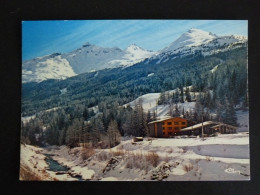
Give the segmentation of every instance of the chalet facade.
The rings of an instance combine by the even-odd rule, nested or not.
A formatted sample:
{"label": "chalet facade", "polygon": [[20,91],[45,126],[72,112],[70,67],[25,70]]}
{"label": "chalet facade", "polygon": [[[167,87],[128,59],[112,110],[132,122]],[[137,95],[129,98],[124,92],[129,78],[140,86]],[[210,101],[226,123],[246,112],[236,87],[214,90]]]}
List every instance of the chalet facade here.
{"label": "chalet facade", "polygon": [[179,117],[171,117],[173,118],[169,118],[155,121],[148,123],[148,124],[150,131],[150,136],[155,137],[167,137],[177,135],[181,130],[182,129],[187,127],[187,119],[186,119]]}

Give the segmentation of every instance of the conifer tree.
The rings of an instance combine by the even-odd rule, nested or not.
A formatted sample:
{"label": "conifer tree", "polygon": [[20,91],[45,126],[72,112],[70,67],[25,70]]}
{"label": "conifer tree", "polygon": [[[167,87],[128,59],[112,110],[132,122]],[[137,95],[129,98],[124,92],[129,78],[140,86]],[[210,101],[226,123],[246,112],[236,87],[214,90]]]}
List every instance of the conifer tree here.
{"label": "conifer tree", "polygon": [[233,103],[232,101],[228,101],[227,104],[226,108],[225,109],[224,118],[224,122],[228,124],[236,126],[237,124],[237,119]]}
{"label": "conifer tree", "polygon": [[187,102],[191,102],[191,96],[189,90],[189,89],[190,88],[186,87],[185,94],[186,98],[185,98]]}
{"label": "conifer tree", "polygon": [[174,105],[173,101],[170,101],[169,108],[168,115],[172,117],[174,116]]}
{"label": "conifer tree", "polygon": [[179,117],[180,116],[180,112],[178,106],[178,104],[175,104],[174,117]]}
{"label": "conifer tree", "polygon": [[115,120],[111,120],[108,127],[107,133],[109,140],[109,144],[110,148],[115,146],[120,143],[120,133],[119,131],[117,122]]}
{"label": "conifer tree", "polygon": [[194,121],[201,122],[202,118],[204,114],[204,108],[200,102],[201,101],[196,101],[195,105],[194,114]]}
{"label": "conifer tree", "polygon": [[183,103],[184,103],[184,98],[183,87],[181,87],[180,90],[181,94],[180,92],[180,102]]}
{"label": "conifer tree", "polygon": [[147,115],[147,121],[146,119],[147,123],[148,123],[152,121],[152,116],[150,110],[148,110]]}
{"label": "conifer tree", "polygon": [[166,93],[164,92],[163,91],[160,95],[159,99],[158,100],[158,105],[161,105],[166,103]]}
{"label": "conifer tree", "polygon": [[152,117],[152,121],[156,121],[157,120],[157,116],[156,111],[157,110],[153,109]]}
{"label": "conifer tree", "polygon": [[89,117],[88,107],[87,109],[85,106],[84,110],[83,115],[84,120],[87,121]]}
{"label": "conifer tree", "polygon": [[175,92],[174,98],[175,96],[174,100],[175,104],[179,102],[180,101],[179,97],[180,95],[178,87]]}
{"label": "conifer tree", "polygon": [[132,131],[133,119],[133,115],[131,110],[127,111],[126,110],[126,114],[124,123],[122,127],[123,131],[123,134],[126,135],[132,135]]}

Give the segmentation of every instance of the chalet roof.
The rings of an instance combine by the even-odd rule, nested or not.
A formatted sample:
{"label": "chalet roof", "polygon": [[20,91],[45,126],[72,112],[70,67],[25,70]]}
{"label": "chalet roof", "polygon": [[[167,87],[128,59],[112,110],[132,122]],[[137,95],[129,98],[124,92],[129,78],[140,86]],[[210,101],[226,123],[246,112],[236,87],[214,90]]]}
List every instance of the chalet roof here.
{"label": "chalet roof", "polygon": [[225,126],[231,128],[236,129],[237,127],[230,125],[222,123],[219,123],[219,124],[212,127],[210,128],[216,128],[221,126]]}
{"label": "chalet roof", "polygon": [[[195,129],[200,128],[202,127],[202,123],[201,123],[188,127],[181,129],[181,131],[186,131]],[[207,126],[213,124],[218,124],[218,122],[209,121],[205,121],[204,123],[203,121],[203,126]]]}
{"label": "chalet roof", "polygon": [[150,124],[156,123],[160,122],[165,121],[170,119],[179,118],[187,120],[185,118],[179,117],[169,117],[167,118],[166,118],[154,121],[147,123]]}
{"label": "chalet roof", "polygon": [[[221,127],[219,126],[225,126],[231,128],[236,129],[237,127],[230,125],[218,122],[212,121],[205,121],[204,123],[203,121],[203,126],[213,125],[211,124],[216,125],[211,128]],[[194,130],[202,127],[202,123],[201,123],[188,127],[181,129],[181,131],[185,131]]]}

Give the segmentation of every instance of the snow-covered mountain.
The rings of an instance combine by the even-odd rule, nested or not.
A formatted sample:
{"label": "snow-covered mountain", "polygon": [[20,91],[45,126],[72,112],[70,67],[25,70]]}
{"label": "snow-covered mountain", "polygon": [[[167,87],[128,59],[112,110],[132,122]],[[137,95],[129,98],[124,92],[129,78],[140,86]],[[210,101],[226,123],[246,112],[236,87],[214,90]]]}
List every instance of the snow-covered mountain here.
{"label": "snow-covered mountain", "polygon": [[107,68],[113,68],[123,66],[130,66],[150,57],[156,52],[148,51],[134,44],[131,45],[124,50],[116,47],[112,48],[105,48],[87,43],[85,43],[82,47],[76,50],[66,54],[61,54],[57,53],[41,57],[26,61],[23,63],[22,74],[22,82],[24,83],[33,81],[40,82],[47,79],[62,79],[73,76],[77,74],[88,72],[95,71]]}
{"label": "snow-covered mountain", "polygon": [[162,50],[162,52],[170,52],[175,50],[179,48],[185,47],[198,46],[204,43],[211,41],[217,37],[216,35],[209,32],[207,32],[197,29],[196,29],[193,28],[188,31],[182,34],[178,39]]}
{"label": "snow-covered mountain", "polygon": [[73,76],[77,75],[76,74],[70,65],[70,64],[66,58],[62,58],[61,54],[57,53],[49,55],[43,57],[39,57],[32,60],[25,61],[22,65],[22,81],[23,83],[28,82],[32,82],[32,81],[36,82],[40,82],[44,80],[51,79],[64,79]]}
{"label": "snow-covered mountain", "polygon": [[222,52],[240,47],[242,47],[247,41],[247,37],[239,35],[222,36],[218,36],[212,33],[193,28],[192,28],[181,35],[179,38],[163,49],[157,52],[158,53],[145,62],[148,63],[153,60],[157,60],[157,64],[168,61],[168,60],[173,59],[177,57],[182,57],[197,54],[201,54],[205,56],[214,54],[220,52]]}
{"label": "snow-covered mountain", "polygon": [[206,32],[198,29],[193,28],[182,34],[182,35],[176,40],[160,51],[156,52],[146,50],[134,44],[131,45],[124,50],[117,47],[111,48],[105,48],[88,43],[88,42],[78,49],[69,53],[63,54],[57,53],[37,58],[23,62],[22,73],[22,82],[24,83],[33,81],[40,82],[47,79],[64,79],[82,73],[100,70],[105,68],[126,67],[133,65],[146,59],[145,63],[148,64],[152,61],[158,64],[166,61],[175,59],[177,57],[181,57],[190,55],[199,54],[206,56],[240,47],[242,47],[247,41],[247,37],[237,35],[223,36],[218,36],[210,32]]}
{"label": "snow-covered mountain", "polygon": [[124,54],[124,51],[119,48],[116,47],[112,48],[105,48],[90,44],[91,43],[85,43],[82,47],[78,49],[67,54],[63,54],[62,57],[67,59],[73,69],[78,74],[107,68],[111,68],[111,67],[108,63],[113,60],[116,59],[121,59]]}
{"label": "snow-covered mountain", "polygon": [[134,44],[129,46],[124,50],[120,50],[122,49],[116,47],[112,48],[104,48],[86,43],[80,48],[75,51],[71,52],[72,53],[61,55],[67,59],[75,72],[79,74],[81,73],[99,70],[107,68],[113,68],[121,66],[130,66],[152,56],[156,52],[148,51]]}
{"label": "snow-covered mountain", "polygon": [[122,57],[122,59],[118,59],[110,61],[109,64],[112,66],[130,66],[139,62],[140,62],[145,59],[150,57],[156,53],[156,52],[149,51],[142,48],[134,44],[133,44],[129,46],[124,50],[124,54],[125,53]]}

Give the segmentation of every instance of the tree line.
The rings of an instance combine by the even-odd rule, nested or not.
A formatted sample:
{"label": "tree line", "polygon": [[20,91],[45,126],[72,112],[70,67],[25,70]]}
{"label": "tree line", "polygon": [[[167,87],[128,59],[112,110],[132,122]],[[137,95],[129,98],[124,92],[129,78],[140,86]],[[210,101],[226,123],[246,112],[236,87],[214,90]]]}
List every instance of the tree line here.
{"label": "tree line", "polygon": [[[83,74],[63,81],[49,80],[38,84],[30,83],[23,85],[22,100],[22,113],[24,117],[30,114],[36,114],[35,118],[26,123],[21,123],[21,141],[24,143],[36,144],[67,145],[73,147],[81,143],[87,143],[97,147],[112,147],[120,142],[120,136],[146,136],[149,132],[148,123],[157,119],[157,110],[152,110],[144,111],[142,104],[142,98],[138,100],[133,107],[123,105],[132,101],[142,95],[147,93],[162,92],[156,106],[169,105],[169,116],[182,116],[195,123],[201,122],[202,117],[206,120],[215,120],[234,125],[236,124],[235,106],[241,103],[243,108],[248,108],[247,77],[247,58],[246,47],[234,50],[217,54],[207,57],[199,56],[191,59],[185,58],[175,61],[169,61],[159,65],[154,63],[149,64],[141,63],[127,69],[117,69],[103,70],[99,72],[99,78],[93,77],[92,73]],[[180,109],[178,105],[181,103],[195,101],[196,99],[195,109],[191,111]],[[47,112],[40,112],[44,110],[57,106],[58,110]],[[59,90],[67,87],[67,94],[61,95]],[[155,72],[154,76],[146,77],[151,72]],[[171,93],[168,91],[174,89],[176,90]],[[210,71],[216,67],[216,71]],[[213,118],[212,112],[216,114]]]}
{"label": "tree line", "polygon": [[154,119],[146,113],[142,107],[142,99],[140,99],[135,104],[133,108],[129,106],[120,106],[115,101],[113,106],[103,103],[96,113],[92,114],[94,110],[86,108],[83,109],[78,107],[78,109],[68,108],[61,108],[54,111],[40,113],[34,118],[30,120],[27,123],[21,122],[21,142],[24,143],[36,145],[43,145],[47,144],[54,145],[67,145],[71,147],[75,147],[82,143],[97,147],[99,146],[105,148],[114,146],[120,143],[120,136],[147,136],[149,130],[147,124]]}

